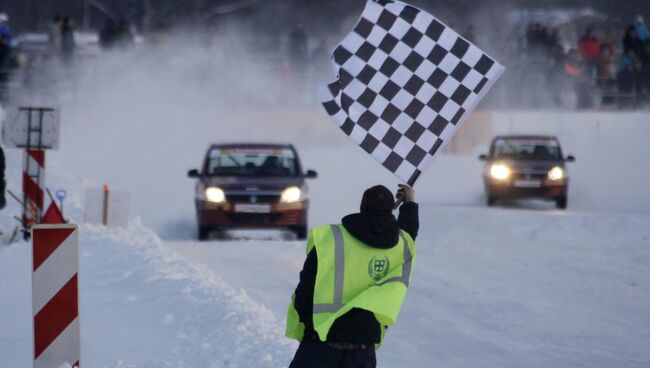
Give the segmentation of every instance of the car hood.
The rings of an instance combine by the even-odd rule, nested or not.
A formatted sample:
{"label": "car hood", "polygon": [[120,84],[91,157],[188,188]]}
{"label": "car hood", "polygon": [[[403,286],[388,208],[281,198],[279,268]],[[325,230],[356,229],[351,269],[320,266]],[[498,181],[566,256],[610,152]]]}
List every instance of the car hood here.
{"label": "car hood", "polygon": [[305,180],[301,177],[237,177],[205,177],[201,180],[205,186],[217,186],[226,191],[280,191],[290,186],[302,186]]}

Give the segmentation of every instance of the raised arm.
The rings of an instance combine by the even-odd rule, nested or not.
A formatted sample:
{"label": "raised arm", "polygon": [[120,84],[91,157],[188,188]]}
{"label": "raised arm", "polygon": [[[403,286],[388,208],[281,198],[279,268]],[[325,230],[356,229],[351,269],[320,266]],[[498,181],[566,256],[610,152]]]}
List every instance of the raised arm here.
{"label": "raised arm", "polygon": [[401,185],[397,195],[398,199],[403,201],[403,202],[399,209],[398,221],[401,229],[407,232],[414,240],[417,236],[419,228],[419,222],[418,205],[415,201],[415,194],[412,187],[405,185]]}

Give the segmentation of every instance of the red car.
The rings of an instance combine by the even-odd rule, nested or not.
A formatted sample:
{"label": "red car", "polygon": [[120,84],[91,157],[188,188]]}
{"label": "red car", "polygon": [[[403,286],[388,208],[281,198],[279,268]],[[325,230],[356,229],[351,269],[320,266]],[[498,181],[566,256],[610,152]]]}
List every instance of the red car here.
{"label": "red car", "polygon": [[221,144],[211,146],[207,151],[201,171],[195,169],[188,172],[188,177],[197,179],[195,201],[198,226],[198,239],[203,240],[207,239],[212,231],[242,228],[282,228],[292,230],[299,239],[305,239],[307,234],[307,217],[309,202],[307,195],[308,189],[305,178],[317,178],[317,173],[311,169],[303,173],[297,152],[292,145],[268,144]]}
{"label": "red car", "polygon": [[551,136],[496,136],[492,142],[489,155],[482,155],[478,158],[486,162],[485,169],[483,175],[488,206],[493,206],[498,199],[507,198],[539,198],[555,201],[556,207],[565,210],[568,201],[567,197],[569,180],[565,162],[575,162],[575,157],[569,155],[564,158],[558,139]]}

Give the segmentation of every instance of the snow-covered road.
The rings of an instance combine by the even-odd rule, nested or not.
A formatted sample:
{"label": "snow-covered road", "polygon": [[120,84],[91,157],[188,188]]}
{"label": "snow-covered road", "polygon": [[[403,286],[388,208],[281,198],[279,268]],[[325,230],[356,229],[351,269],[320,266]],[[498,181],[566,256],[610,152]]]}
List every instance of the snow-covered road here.
{"label": "snow-covered road", "polygon": [[[450,208],[424,205],[422,209],[422,230],[417,242],[419,252],[411,289],[398,324],[389,331],[386,342],[379,352],[380,367],[430,367],[646,367],[650,361],[650,332],[650,283],[650,218],[624,215],[606,215],[513,209]],[[171,247],[190,262],[206,266],[235,288],[241,288],[253,299],[265,305],[279,319],[284,318],[289,296],[293,292],[304,255],[304,245],[298,242],[258,240],[198,242],[168,242]],[[238,233],[234,236],[267,237],[267,233]]]}
{"label": "snow-covered road", "polygon": [[[411,289],[398,324],[390,330],[386,342],[379,352],[380,367],[550,367],[647,367],[650,357],[647,347],[650,343],[650,283],[650,218],[645,216],[578,213],[514,209],[453,208],[424,205],[421,210],[423,227],[417,242],[419,251]],[[282,337],[282,321],[304,257],[303,242],[282,240],[283,234],[268,232],[234,232],[234,240],[202,242],[188,241],[164,241],[136,222],[127,230],[111,231],[91,226],[81,227],[81,293],[83,360],[89,367],[285,367],[296,345]],[[30,367],[30,325],[29,252],[25,243],[0,248],[0,327],[0,367]]]}
{"label": "snow-covered road", "polygon": [[[340,217],[357,209],[362,190],[379,182],[394,188],[397,182],[327,121],[303,121],[299,112],[224,113],[210,106],[188,125],[180,111],[158,111],[160,103],[138,110],[120,109],[120,95],[106,105],[66,106],[61,151],[48,153],[47,187],[69,189],[66,212],[74,222],[81,222],[84,190],[105,183],[133,194],[133,217],[129,230],[112,231],[85,225],[81,227],[81,294],[82,362],[88,367],[286,367],[296,345],[282,336],[287,305],[304,258],[304,244],[276,232],[235,232],[233,240],[197,243],[192,200],[194,183],[185,177],[186,170],[197,166],[208,143],[215,141],[257,141],[296,142],[304,167],[318,170],[319,178],[310,182],[310,225],[338,222]],[[566,150],[579,158],[570,168],[571,185],[568,211],[556,211],[550,203],[534,201],[512,203],[496,208],[485,209],[480,178],[481,166],[475,155],[486,148],[482,146],[470,156],[440,156],[417,184],[417,198],[421,205],[421,233],[416,243],[419,251],[411,289],[398,322],[379,351],[380,367],[630,367],[650,367],[650,196],[647,190],[650,180],[647,114],[621,114],[607,118],[617,124],[601,123],[599,114],[569,114],[563,126],[540,125],[539,133],[557,132]],[[31,367],[31,337],[29,253],[27,243],[0,246],[0,368]],[[8,151],[9,189],[20,191],[21,152]],[[6,231],[13,228],[17,205],[11,202],[0,214],[0,226]],[[254,120],[267,115],[272,128]],[[494,128],[501,134],[515,128],[500,125]]]}

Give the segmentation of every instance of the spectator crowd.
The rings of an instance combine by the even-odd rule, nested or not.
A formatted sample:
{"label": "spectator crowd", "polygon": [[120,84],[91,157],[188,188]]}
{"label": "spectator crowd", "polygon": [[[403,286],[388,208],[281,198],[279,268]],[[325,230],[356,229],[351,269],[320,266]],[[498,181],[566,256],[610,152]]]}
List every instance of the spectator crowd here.
{"label": "spectator crowd", "polygon": [[613,104],[622,108],[633,108],[650,104],[650,31],[642,16],[638,15],[625,30],[621,41],[618,45],[611,35],[604,34],[599,38],[592,28],[587,28],[574,46],[566,50],[558,30],[546,27],[538,23],[530,24],[526,31],[525,40],[526,58],[530,65],[539,60],[543,65],[546,90],[557,92],[553,97],[559,100],[566,96],[559,92],[571,91],[575,92],[577,108],[588,108],[593,106],[597,100],[601,99],[600,104]]}
{"label": "spectator crowd", "polygon": [[[650,107],[650,31],[643,17],[639,14],[626,28],[618,24],[612,29],[613,20],[600,21],[601,24],[572,22],[565,23],[562,28],[544,26],[540,23],[533,23],[496,41],[489,39],[511,59],[503,58],[509,68],[510,79],[503,82],[495,95],[502,97],[494,103],[519,108],[548,108],[563,107],[584,109],[605,106],[628,108]],[[75,58],[80,60],[89,55],[98,56],[100,48],[93,48],[94,41],[103,50],[128,47],[136,44],[134,30],[125,19],[117,20],[107,18],[94,37],[87,37],[89,32],[77,32],[74,20],[68,16],[55,16],[47,26],[46,52],[28,50],[29,42],[13,42],[8,15],[0,12],[0,102],[6,98],[10,82],[21,80],[22,85],[37,90],[49,84],[47,74],[49,65],[64,66],[69,75],[73,74]],[[266,65],[261,60],[260,67],[266,67],[296,88],[308,88],[332,73],[330,64],[332,43],[327,34],[298,21],[293,28],[284,34],[256,35],[254,40],[247,41],[264,50],[260,55],[267,56]],[[204,30],[207,37],[220,38],[223,57],[236,57],[236,49],[244,38],[229,39],[208,28]],[[146,40],[155,48],[165,38],[166,27],[149,29]],[[465,37],[480,44],[473,27],[469,27]],[[32,75],[39,75],[44,82],[33,82]],[[513,34],[517,41],[512,48]],[[139,44],[144,38],[138,37]]]}

